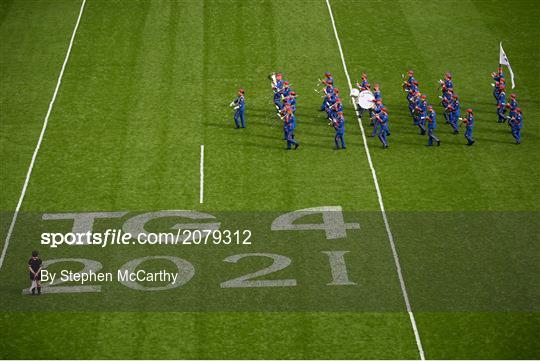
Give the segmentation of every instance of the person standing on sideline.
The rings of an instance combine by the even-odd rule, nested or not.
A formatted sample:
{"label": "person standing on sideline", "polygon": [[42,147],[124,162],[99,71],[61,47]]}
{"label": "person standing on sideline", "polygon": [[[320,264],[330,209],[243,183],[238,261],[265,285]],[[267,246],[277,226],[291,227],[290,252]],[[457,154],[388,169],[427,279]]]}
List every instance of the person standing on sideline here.
{"label": "person standing on sideline", "polygon": [[30,288],[32,295],[36,295],[36,289],[39,296],[41,293],[41,279],[42,261],[39,257],[38,251],[33,251],[31,257],[28,262],[29,276],[32,283]]}

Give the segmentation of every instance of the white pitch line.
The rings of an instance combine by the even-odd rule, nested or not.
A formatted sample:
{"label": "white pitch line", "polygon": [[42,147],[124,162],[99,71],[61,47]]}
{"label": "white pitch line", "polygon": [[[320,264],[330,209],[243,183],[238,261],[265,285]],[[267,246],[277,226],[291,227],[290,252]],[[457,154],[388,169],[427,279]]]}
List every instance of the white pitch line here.
{"label": "white pitch line", "polygon": [[202,204],[204,200],[204,145],[201,145],[200,150],[200,204]]}
{"label": "white pitch line", "polygon": [[76,23],[74,28],[72,34],[64,61],[62,65],[55,89],[42,125],[42,129],[32,156],[23,187],[6,237],[0,259],[0,270],[1,270],[7,251],[10,241],[17,219],[23,201],[37,156],[47,128],[49,118],[53,108],[62,80],[63,75],[69,58],[76,34],[85,6],[86,0],[82,0],[80,9]]}
{"label": "white pitch line", "polygon": [[[351,96],[351,100],[357,112],[358,123],[360,127],[365,150],[367,158],[371,171],[382,215],[390,244],[403,296],[407,311],[409,315],[419,354],[421,360],[425,360],[425,356],[420,337],[414,315],[410,303],[398,255],[393,237],[387,217],[377,177],[376,172],[371,157],[363,125],[355,104],[353,99]],[[332,9],[329,0],[326,0],[327,5],[335,36],[341,57],[343,67],[348,83],[350,91],[352,91],[352,85],[346,63],[340,40],[333,15]]]}

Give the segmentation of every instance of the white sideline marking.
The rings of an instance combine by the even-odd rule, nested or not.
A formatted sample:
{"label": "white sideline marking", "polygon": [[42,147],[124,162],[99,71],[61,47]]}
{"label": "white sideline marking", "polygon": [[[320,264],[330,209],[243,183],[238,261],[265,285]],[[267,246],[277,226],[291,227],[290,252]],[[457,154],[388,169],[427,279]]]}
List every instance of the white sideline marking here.
{"label": "white sideline marking", "polygon": [[201,145],[200,152],[200,204],[202,204],[204,200],[204,145]]}
{"label": "white sideline marking", "polygon": [[43,123],[42,129],[39,137],[28,169],[23,187],[4,243],[4,244],[1,256],[0,257],[0,271],[4,261],[9,244],[17,219],[27,188],[32,172],[48,123],[49,118],[57,96],[65,69],[69,58],[76,34],[85,6],[86,0],[82,0],[80,10],[78,16],[69,44],[67,51],[57,82],[56,86],[45,117]]}
{"label": "white sideline marking", "polygon": [[[381,211],[387,233],[391,248],[398,276],[405,304],[411,323],[420,357],[421,360],[425,360],[425,356],[416,323],[414,315],[412,311],[401,268],[400,262],[385,210],[383,201],[375,169],[373,164],[368,146],[364,128],[357,111],[358,123],[360,127],[365,150],[367,158],[371,171]],[[344,71],[348,82],[349,90],[352,91],[352,85],[345,61],[344,55],[333,15],[331,6],[329,0],[326,0],[327,5],[335,36],[339,50]],[[356,106],[352,98],[351,99],[356,111]]]}

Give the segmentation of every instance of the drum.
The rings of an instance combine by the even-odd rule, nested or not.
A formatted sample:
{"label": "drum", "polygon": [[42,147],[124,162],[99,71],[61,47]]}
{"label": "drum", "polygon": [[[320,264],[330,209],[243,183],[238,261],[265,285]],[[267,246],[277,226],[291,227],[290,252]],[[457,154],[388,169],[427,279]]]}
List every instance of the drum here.
{"label": "drum", "polygon": [[359,94],[356,98],[357,100],[357,104],[363,109],[370,109],[374,107],[375,103],[374,102],[375,98],[371,91],[367,90],[366,90],[359,92]]}

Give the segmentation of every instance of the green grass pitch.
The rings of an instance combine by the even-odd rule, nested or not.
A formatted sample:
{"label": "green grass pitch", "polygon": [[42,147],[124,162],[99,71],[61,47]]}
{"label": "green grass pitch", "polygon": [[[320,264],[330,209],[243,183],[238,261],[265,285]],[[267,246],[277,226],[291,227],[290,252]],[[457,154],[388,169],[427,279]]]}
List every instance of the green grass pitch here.
{"label": "green grass pitch", "polygon": [[[358,121],[350,102],[345,101],[347,151],[333,151],[333,133],[318,109],[321,99],[312,89],[325,71],[331,71],[343,94],[349,90],[326,1],[163,0],[133,1],[87,0],[76,36],[0,273],[0,359],[12,358],[365,359],[416,359],[420,356],[404,301]],[[436,1],[330,0],[348,71],[354,82],[365,71],[372,83],[379,83],[390,115],[390,149],[383,150],[375,137],[367,140],[425,356],[430,359],[540,359],[540,249],[539,245],[540,127],[540,6],[533,0],[498,1],[484,0]],[[1,0],[0,5],[1,230],[0,247],[4,247],[7,234],[81,6],[80,0]],[[119,228],[136,215],[165,210],[190,210],[212,214],[227,228],[252,228],[252,246],[133,246],[104,248],[84,246],[50,248],[38,245],[41,231],[67,231],[70,222],[41,220],[43,213],[127,212],[120,217],[95,221],[95,229]],[[21,294],[30,285],[25,268],[31,249],[39,249],[44,260],[82,258],[99,262],[107,272],[139,257],[176,256],[193,264],[194,276],[181,287],[155,292],[136,290],[115,282],[101,285],[100,292],[59,293],[33,297]],[[475,145],[468,148],[462,134],[454,136],[439,116],[438,133],[443,145],[431,149],[411,124],[401,86],[401,73],[411,68],[437,112],[437,80],[450,70],[463,107],[476,110]],[[524,114],[523,143],[515,146],[507,125],[497,124],[490,75],[496,68],[501,40],[516,75],[516,92]],[[341,207],[345,222],[359,224],[361,229],[347,229],[347,238],[328,240],[323,231],[272,231],[270,225],[280,215],[307,207]],[[297,138],[302,144],[299,150],[286,152],[280,124],[275,118],[267,74],[281,70],[299,95]],[[256,280],[289,280],[288,287],[222,288],[222,283],[273,264],[268,256],[251,256],[232,263],[225,258],[248,253],[278,254],[292,263]],[[246,130],[234,130],[229,104],[239,87],[246,89]],[[333,285],[328,252],[342,252],[349,284]],[[200,145],[204,145],[204,203],[200,203]],[[156,230],[170,228],[175,220],[168,218],[147,226]],[[173,265],[155,258],[146,263],[152,270]],[[63,263],[77,270],[81,266],[73,261]],[[321,222],[315,215],[303,222]]]}

